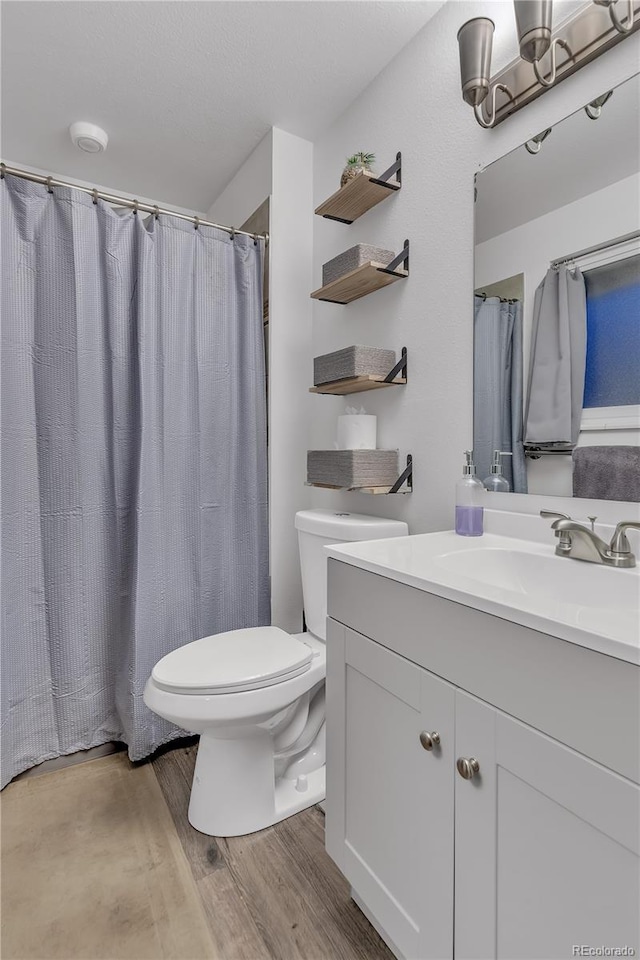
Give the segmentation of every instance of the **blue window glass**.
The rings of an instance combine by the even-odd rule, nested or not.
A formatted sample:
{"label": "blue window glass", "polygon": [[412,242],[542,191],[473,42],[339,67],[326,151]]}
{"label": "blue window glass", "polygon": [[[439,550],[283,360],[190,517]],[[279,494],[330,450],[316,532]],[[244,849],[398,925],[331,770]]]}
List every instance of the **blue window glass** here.
{"label": "blue window glass", "polygon": [[583,407],[588,408],[640,404],[640,255],[584,272],[587,295],[587,349],[585,386]]}

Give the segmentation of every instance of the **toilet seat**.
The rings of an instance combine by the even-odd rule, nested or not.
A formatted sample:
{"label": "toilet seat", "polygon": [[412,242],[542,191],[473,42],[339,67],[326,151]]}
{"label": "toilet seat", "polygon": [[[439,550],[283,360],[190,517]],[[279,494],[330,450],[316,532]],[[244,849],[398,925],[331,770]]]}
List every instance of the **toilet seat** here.
{"label": "toilet seat", "polygon": [[152,672],[152,679],[159,688],[170,693],[192,695],[210,695],[236,693],[259,689],[292,679],[308,671],[313,657],[313,651],[309,645],[276,627],[258,627],[231,631],[203,638],[187,644],[169,653],[156,664]]}

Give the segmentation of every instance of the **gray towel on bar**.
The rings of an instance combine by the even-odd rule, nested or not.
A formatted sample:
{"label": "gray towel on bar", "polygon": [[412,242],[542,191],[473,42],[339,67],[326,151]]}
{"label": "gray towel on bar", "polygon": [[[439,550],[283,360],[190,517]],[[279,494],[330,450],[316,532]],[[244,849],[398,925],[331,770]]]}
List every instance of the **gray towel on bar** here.
{"label": "gray towel on bar", "polygon": [[531,341],[528,389],[524,421],[524,444],[576,444],[579,436],[584,388],[586,352],[586,295],[584,277],[577,268],[569,269],[562,266],[556,269],[550,268],[535,292]]}
{"label": "gray towel on bar", "polygon": [[574,470],[573,475],[573,497],[640,502],[640,446],[618,445],[615,446],[588,446],[576,448],[573,453]]}

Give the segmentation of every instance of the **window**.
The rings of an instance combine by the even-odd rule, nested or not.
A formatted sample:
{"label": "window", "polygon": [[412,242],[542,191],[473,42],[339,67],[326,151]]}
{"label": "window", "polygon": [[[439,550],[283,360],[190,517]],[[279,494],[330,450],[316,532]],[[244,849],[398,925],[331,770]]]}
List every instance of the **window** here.
{"label": "window", "polygon": [[587,350],[585,384],[581,431],[626,430],[640,428],[640,233],[576,258],[572,262],[580,268],[585,278],[587,297]]}
{"label": "window", "polygon": [[587,352],[585,386],[583,408],[595,408],[636,405],[640,403],[640,256],[636,255],[584,271],[587,295]]}

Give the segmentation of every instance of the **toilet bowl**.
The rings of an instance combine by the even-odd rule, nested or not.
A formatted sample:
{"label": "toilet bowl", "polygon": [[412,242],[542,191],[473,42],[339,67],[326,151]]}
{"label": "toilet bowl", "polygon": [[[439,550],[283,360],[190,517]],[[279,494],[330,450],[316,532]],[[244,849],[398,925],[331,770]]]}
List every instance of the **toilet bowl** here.
{"label": "toilet bowl", "polygon": [[144,689],[144,701],[151,710],[185,730],[201,735],[188,810],[189,822],[198,830],[211,836],[237,836],[261,830],[325,798],[325,730],[324,681],[326,673],[325,631],[326,609],[326,558],[324,546],[331,543],[407,535],[407,524],[361,515],[313,509],[296,514],[306,619],[309,632],[293,635],[272,626],[236,630],[196,640],[169,653],[157,663]]}

